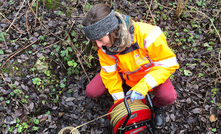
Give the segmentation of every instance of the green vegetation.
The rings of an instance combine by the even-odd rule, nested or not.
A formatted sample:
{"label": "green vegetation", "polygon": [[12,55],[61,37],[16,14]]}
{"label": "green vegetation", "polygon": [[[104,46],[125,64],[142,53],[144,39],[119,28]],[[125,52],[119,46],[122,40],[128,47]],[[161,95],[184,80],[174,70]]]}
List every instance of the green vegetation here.
{"label": "green vegetation", "polygon": [[6,32],[0,32],[0,41],[4,42],[5,40]]}

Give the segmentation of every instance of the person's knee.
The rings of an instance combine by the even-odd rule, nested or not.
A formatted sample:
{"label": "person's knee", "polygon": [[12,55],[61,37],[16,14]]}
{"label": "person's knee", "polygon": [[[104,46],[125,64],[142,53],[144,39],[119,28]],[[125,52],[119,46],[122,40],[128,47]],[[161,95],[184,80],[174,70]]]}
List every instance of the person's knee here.
{"label": "person's knee", "polygon": [[88,85],[86,88],[86,91],[85,92],[88,97],[92,98],[96,98],[102,95],[107,93],[108,91],[104,86],[100,86],[100,87]]}
{"label": "person's knee", "polygon": [[91,86],[87,86],[86,88],[86,92],[85,92],[88,97],[92,98],[96,98],[97,97],[95,93],[92,91],[94,90],[89,87]]}
{"label": "person's knee", "polygon": [[166,96],[162,96],[164,101],[166,104],[166,105],[170,105],[174,103],[176,101],[177,97],[177,93],[175,92],[170,92],[169,94],[168,92]]}

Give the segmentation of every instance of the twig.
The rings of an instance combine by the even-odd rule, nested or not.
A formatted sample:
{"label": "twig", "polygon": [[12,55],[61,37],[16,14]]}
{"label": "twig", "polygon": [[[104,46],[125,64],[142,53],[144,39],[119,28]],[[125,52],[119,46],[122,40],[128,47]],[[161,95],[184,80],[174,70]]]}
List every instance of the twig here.
{"label": "twig", "polygon": [[51,32],[50,31],[46,26],[45,28],[45,26],[39,19],[33,10],[31,6],[33,5],[28,4],[30,5],[28,5],[32,12],[38,20],[43,27],[47,30],[48,30],[50,34],[56,37],[61,40],[64,40],[62,39]]}
{"label": "twig", "polygon": [[205,103],[207,99],[208,92],[207,90],[204,100],[203,108],[205,105]]}
{"label": "twig", "polygon": [[25,107],[25,108],[28,112],[29,110],[25,104],[24,104],[19,100],[18,102],[24,107]]}
{"label": "twig", "polygon": [[[217,15],[218,17],[221,11],[221,8],[217,13],[217,14],[213,16],[213,18],[217,17]],[[206,27],[210,22],[207,22],[202,28]],[[204,19],[206,17],[204,16],[203,15],[200,21]],[[196,28],[199,29],[199,28],[200,27]]]}
{"label": "twig", "polygon": [[165,8],[171,9],[175,11],[175,9],[173,8],[168,7],[161,4],[157,2],[156,4],[157,4]]}
{"label": "twig", "polygon": [[66,71],[66,67],[65,66],[59,57],[59,56],[56,52],[55,55],[57,58],[57,60],[58,58],[60,62]]}
{"label": "twig", "polygon": [[11,27],[16,19],[18,14],[19,14],[20,10],[22,9],[24,4],[26,0],[24,0],[19,10],[15,16],[14,19],[7,30],[5,31],[8,32]]}
{"label": "twig", "polygon": [[[87,46],[90,41],[89,38],[86,44],[86,46]],[[82,48],[81,49],[82,51],[83,53],[86,49],[86,47],[82,50]],[[82,43],[81,46],[82,47]]]}
{"label": "twig", "polygon": [[[196,11],[197,12],[207,17],[210,21],[216,32],[219,37],[220,42],[221,42],[221,38],[218,31],[217,30],[214,24],[213,23],[212,19],[204,13],[200,11],[198,11],[195,7],[189,6],[191,8],[195,9]],[[192,11],[187,11],[190,12],[194,12]]]}
{"label": "twig", "polygon": [[[0,124],[1,127],[4,123],[4,119],[2,117]],[[0,116],[4,117],[5,115],[6,114],[2,112],[1,111]]]}
{"label": "twig", "polygon": [[62,41],[60,40],[56,42],[51,44],[51,45],[45,47],[39,50],[32,54],[34,54],[34,55],[40,51],[41,51],[50,47]]}
{"label": "twig", "polygon": [[73,16],[71,17],[78,18],[82,18],[86,16]]}
{"label": "twig", "polygon": [[[68,36],[71,31],[74,24],[75,24],[75,19],[74,21],[73,19],[72,24],[67,34],[63,40],[65,40]],[[79,4],[77,4],[72,11],[74,11],[78,5]],[[78,17],[76,16],[71,16],[74,17]],[[87,3],[87,2],[86,1],[86,3]]]}
{"label": "twig", "polygon": [[85,70],[80,58],[79,59],[79,55],[76,50],[72,42],[71,41],[69,42],[75,52],[78,59],[83,70],[89,82],[90,82],[90,80],[88,76],[86,71]]}
{"label": "twig", "polygon": [[182,12],[186,5],[188,1],[189,0],[184,1],[186,2],[184,4],[182,0],[179,0],[177,6],[176,12],[176,16],[179,18],[182,13]]}
{"label": "twig", "polygon": [[2,78],[6,85],[7,84],[8,84],[5,80],[3,75],[1,71],[0,74]]}
{"label": "twig", "polygon": [[6,58],[3,58],[3,60],[9,58],[9,57],[22,49],[23,49],[24,46],[20,47],[22,48],[19,48],[15,51],[9,54],[8,54]]}
{"label": "twig", "polygon": [[[35,17],[35,20],[34,27],[33,31],[35,31],[37,21],[37,17]],[[38,0],[37,0],[36,9],[36,14],[38,14]]]}
{"label": "twig", "polygon": [[5,59],[6,59],[7,56],[9,56],[9,54],[0,55],[2,56],[0,59],[0,63]]}
{"label": "twig", "polygon": [[27,49],[29,47],[34,44],[37,40],[35,40],[35,41],[28,45],[24,48],[18,51],[7,59],[3,64],[1,67],[1,71],[2,69],[7,62],[12,58],[23,50]]}
{"label": "twig", "polygon": [[221,56],[220,58],[221,53],[221,49],[219,52],[219,54],[218,58],[220,67],[221,67],[221,58],[220,60]]}
{"label": "twig", "polygon": [[218,120],[216,124],[217,129],[218,128],[219,122],[221,120]]}
{"label": "twig", "polygon": [[196,95],[196,96],[203,100],[205,100],[201,97],[196,93],[192,91],[188,92]]}
{"label": "twig", "polygon": [[25,48],[21,49],[14,54],[9,57],[2,65],[0,69],[0,74],[3,80],[6,85],[10,86],[5,80],[3,75],[2,74],[2,70],[6,63],[13,57],[19,53],[23,50],[27,49],[29,47],[34,44],[37,40],[35,41],[29,45],[28,44]]}
{"label": "twig", "polygon": [[168,14],[172,11],[176,9],[172,8],[166,13]]}
{"label": "twig", "polygon": [[[200,88],[203,88],[209,85],[214,82],[216,83],[217,79],[211,81],[205,85],[204,85]],[[221,81],[221,78],[217,78],[220,79]],[[220,81],[219,83],[221,83]]]}
{"label": "twig", "polygon": [[20,30],[13,24],[12,24],[10,20],[8,20],[0,11],[0,15],[1,15],[13,26],[22,34],[25,34]]}
{"label": "twig", "polygon": [[[147,0],[144,0],[144,1],[148,7],[150,14],[154,22],[155,25],[156,23],[156,22],[153,16],[150,8],[151,8],[151,5],[149,6],[146,1]],[[151,4],[152,2],[152,0],[151,0]],[[147,17],[147,16],[146,15],[146,17]]]}
{"label": "twig", "polygon": [[73,26],[75,23],[74,19],[72,23],[72,24],[67,34],[64,38],[63,40],[65,40],[68,36],[70,32],[71,31]]}
{"label": "twig", "polygon": [[[26,12],[26,28],[29,36],[30,35],[29,28],[29,24],[28,26],[29,22],[28,20],[30,11],[29,9],[31,8],[29,7]],[[33,4],[34,4],[36,0],[35,0],[31,2],[31,6],[33,6]],[[29,2],[28,0],[28,4],[29,6]],[[35,21],[36,23],[36,20]]]}
{"label": "twig", "polygon": [[221,67],[220,69],[218,69],[208,74],[209,75],[213,74],[217,72],[219,73],[217,74],[221,74],[218,72],[221,71]]}
{"label": "twig", "polygon": [[[212,19],[204,13],[200,11],[196,10],[196,9],[197,8],[195,8],[191,6],[189,7],[195,9],[196,11],[197,12],[207,17],[210,21],[216,32],[219,37],[220,42],[221,42],[221,38],[218,31],[213,23]],[[220,59],[221,49],[218,56],[218,58],[220,67],[221,67],[221,63]],[[191,12],[190,10],[189,12]],[[218,70],[219,70],[219,69],[218,68]]]}
{"label": "twig", "polygon": [[172,11],[174,11],[172,10],[176,11],[175,8],[168,7],[161,4],[157,2],[156,4],[168,9],[169,9],[171,10],[166,13],[168,14]]}
{"label": "twig", "polygon": [[28,17],[30,12],[27,8],[26,15],[26,27],[28,35],[30,35],[28,23]]}
{"label": "twig", "polygon": [[[88,61],[84,58],[85,57],[81,55],[81,54],[75,46],[73,44],[75,51],[76,49],[77,54],[81,56],[84,61],[89,65]],[[81,45],[82,47],[82,44]]]}

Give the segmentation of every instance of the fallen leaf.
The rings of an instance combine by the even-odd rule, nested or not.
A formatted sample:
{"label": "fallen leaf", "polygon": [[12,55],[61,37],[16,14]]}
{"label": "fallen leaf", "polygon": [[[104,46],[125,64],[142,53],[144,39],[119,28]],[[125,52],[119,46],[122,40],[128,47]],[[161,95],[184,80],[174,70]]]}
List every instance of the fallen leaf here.
{"label": "fallen leaf", "polygon": [[210,119],[211,123],[212,122],[216,121],[216,116],[213,114],[212,114],[209,119]]}
{"label": "fallen leaf", "polygon": [[63,116],[64,114],[64,112],[59,112],[59,117]]}
{"label": "fallen leaf", "polygon": [[200,114],[201,113],[201,109],[200,108],[196,108],[191,111],[195,114]]}

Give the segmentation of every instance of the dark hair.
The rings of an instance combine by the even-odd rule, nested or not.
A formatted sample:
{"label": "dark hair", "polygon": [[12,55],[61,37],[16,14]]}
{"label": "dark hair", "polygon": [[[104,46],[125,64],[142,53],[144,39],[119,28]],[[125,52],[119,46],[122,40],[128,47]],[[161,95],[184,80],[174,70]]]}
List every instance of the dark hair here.
{"label": "dark hair", "polygon": [[97,4],[95,5],[88,11],[86,16],[82,22],[83,27],[84,26],[87,26],[97,22],[98,21],[106,17],[111,11],[110,7],[108,5],[100,3],[101,4]]}
{"label": "dark hair", "polygon": [[[83,19],[82,24],[83,26],[87,26],[97,22],[98,21],[104,18],[110,13],[112,9],[107,5],[102,3],[98,4],[97,4],[92,7],[87,13],[86,17]],[[118,33],[119,29],[118,31],[119,28],[117,28],[117,29],[110,33],[109,36],[112,44],[118,37]]]}

